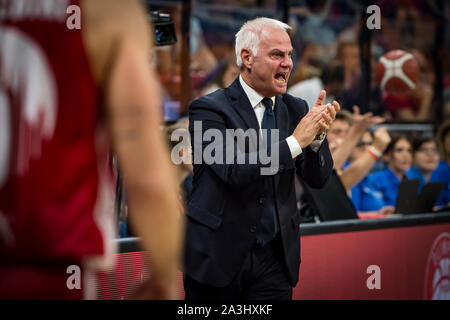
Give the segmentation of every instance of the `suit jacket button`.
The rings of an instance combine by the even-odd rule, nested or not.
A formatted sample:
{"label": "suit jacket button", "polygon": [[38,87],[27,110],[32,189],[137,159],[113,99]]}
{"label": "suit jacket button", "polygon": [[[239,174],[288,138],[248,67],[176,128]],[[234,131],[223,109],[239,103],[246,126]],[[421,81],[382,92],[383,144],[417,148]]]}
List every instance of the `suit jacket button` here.
{"label": "suit jacket button", "polygon": [[261,206],[265,204],[266,200],[264,197],[260,197],[258,200],[259,205],[261,205]]}
{"label": "suit jacket button", "polygon": [[324,157],[322,154],[320,157],[320,163],[323,168],[324,166],[324,162],[325,164]]}
{"label": "suit jacket button", "polygon": [[250,228],[250,232],[253,233],[255,233],[257,228],[255,227],[257,226],[251,226]]}

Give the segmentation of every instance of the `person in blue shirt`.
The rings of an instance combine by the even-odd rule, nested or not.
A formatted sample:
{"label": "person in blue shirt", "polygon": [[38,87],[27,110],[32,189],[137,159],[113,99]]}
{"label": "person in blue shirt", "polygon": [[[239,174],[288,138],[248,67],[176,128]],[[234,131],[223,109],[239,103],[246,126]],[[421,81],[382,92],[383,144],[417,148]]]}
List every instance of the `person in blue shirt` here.
{"label": "person in blue shirt", "polygon": [[[351,188],[351,200],[358,214],[372,214],[374,213],[384,215],[388,215],[394,213],[394,207],[385,204],[382,192],[378,190],[374,184],[374,180],[373,175],[368,174],[361,181]],[[375,139],[369,131],[366,131],[363,135],[353,151],[351,157],[352,161],[357,161],[369,153],[368,148],[374,145],[374,141]],[[388,145],[390,138],[381,149],[384,150]]]}
{"label": "person in blue shirt", "polygon": [[439,209],[445,207],[447,207],[450,201],[450,186],[449,165],[445,162],[439,163],[439,150],[436,141],[431,137],[423,137],[414,141],[413,147],[414,151],[413,162],[413,166],[408,171],[408,176],[412,179],[418,179],[420,182],[418,193],[420,193],[424,185],[429,182],[445,182],[446,186],[440,195],[435,205],[435,209]]}
{"label": "person in blue shirt", "polygon": [[445,164],[450,165],[450,119],[440,125],[439,129],[438,127],[436,138],[437,136],[437,141],[440,152],[440,157],[441,161],[438,167],[438,169],[443,169],[445,170],[447,166],[445,166]]}
{"label": "person in blue shirt", "polygon": [[367,176],[359,183],[351,189],[351,199],[354,206],[358,213],[370,213],[374,212],[382,214],[387,214],[393,212],[393,206],[387,206],[384,201],[382,192],[378,191],[374,184],[374,180],[372,175]]}
{"label": "person in blue shirt", "polygon": [[393,137],[383,156],[384,161],[388,164],[384,170],[374,173],[371,177],[374,190],[381,193],[385,205],[391,206],[395,206],[399,187],[400,184],[403,179],[408,178],[407,172],[412,164],[412,144],[406,136],[398,135]]}

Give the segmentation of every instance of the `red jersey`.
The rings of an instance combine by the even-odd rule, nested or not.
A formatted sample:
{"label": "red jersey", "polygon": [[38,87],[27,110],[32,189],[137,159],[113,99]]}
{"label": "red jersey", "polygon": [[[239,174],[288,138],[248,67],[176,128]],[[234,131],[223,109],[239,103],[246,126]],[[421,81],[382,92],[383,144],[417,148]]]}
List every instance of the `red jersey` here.
{"label": "red jersey", "polygon": [[83,42],[82,29],[70,28],[77,17],[72,15],[80,14],[78,1],[60,0],[7,0],[0,2],[0,262],[48,264],[64,261],[78,262],[87,257],[104,256],[114,237],[112,186],[107,156],[108,146],[104,127],[102,123],[101,92],[93,77]]}

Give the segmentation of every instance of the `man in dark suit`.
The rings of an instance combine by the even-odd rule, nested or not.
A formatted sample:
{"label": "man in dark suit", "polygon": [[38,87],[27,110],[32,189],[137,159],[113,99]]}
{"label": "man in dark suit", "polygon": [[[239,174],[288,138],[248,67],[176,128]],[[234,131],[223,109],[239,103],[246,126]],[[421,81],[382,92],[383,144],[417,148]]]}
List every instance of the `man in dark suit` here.
{"label": "man in dark suit", "polygon": [[[323,90],[310,112],[305,101],[286,94],[287,82],[293,65],[291,60],[292,46],[287,31],[289,26],[276,20],[265,18],[259,18],[245,23],[236,35],[237,64],[241,69],[240,76],[227,88],[216,91],[192,102],[189,108],[189,128],[192,139],[194,162],[193,189],[187,212],[188,219],[185,258],[185,285],[186,299],[215,299],[292,299],[292,286],[298,282],[300,258],[300,216],[296,209],[294,178],[295,172],[312,187],[319,188],[325,184],[331,173],[333,163],[326,139],[325,134],[340,107],[338,103],[322,105],[325,95]],[[266,146],[276,167],[269,176],[263,171],[268,167],[259,156],[255,162],[256,146]],[[237,139],[229,139],[231,129],[242,129],[244,133],[257,132],[255,136],[248,134],[247,144],[239,144]],[[267,132],[262,140],[253,138]],[[213,157],[215,161],[206,160],[207,156]],[[208,136],[216,137],[211,142]]]}

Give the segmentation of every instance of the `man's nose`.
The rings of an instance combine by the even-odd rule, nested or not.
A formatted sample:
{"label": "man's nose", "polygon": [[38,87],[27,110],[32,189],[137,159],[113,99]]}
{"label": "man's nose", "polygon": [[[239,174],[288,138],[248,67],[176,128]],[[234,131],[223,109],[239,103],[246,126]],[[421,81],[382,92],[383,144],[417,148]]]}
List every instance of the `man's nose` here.
{"label": "man's nose", "polygon": [[286,67],[292,68],[293,62],[292,63],[292,58],[290,56],[286,56],[286,58],[285,56],[281,63],[281,66]]}

